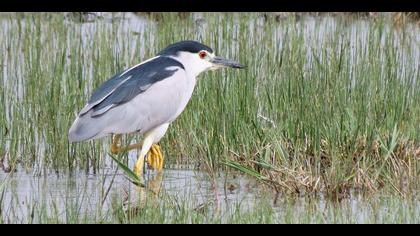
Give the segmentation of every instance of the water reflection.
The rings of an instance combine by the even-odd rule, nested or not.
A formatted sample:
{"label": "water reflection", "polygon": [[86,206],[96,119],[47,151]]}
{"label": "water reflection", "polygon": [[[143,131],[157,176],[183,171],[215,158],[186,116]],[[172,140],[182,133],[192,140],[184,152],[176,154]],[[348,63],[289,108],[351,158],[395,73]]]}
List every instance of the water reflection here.
{"label": "water reflection", "polygon": [[[102,169],[97,175],[80,172],[65,175],[52,173],[41,176],[35,176],[25,171],[18,171],[14,173],[8,173],[0,172],[0,182],[5,184],[0,202],[3,215],[15,219],[14,222],[24,221],[30,213],[30,206],[46,207],[47,212],[58,211],[64,218],[66,209],[77,209],[79,215],[87,215],[94,214],[99,211],[106,212],[112,211],[113,201],[117,200],[123,203],[125,210],[142,208],[145,204],[156,204],[169,196],[179,202],[188,201],[192,208],[200,208],[216,202],[215,206],[225,207],[232,204],[240,203],[246,206],[252,205],[258,198],[258,192],[254,181],[245,177],[225,176],[221,172],[216,179],[210,178],[206,172],[193,171],[181,167],[177,169],[166,169],[159,173],[148,171],[144,177],[145,187],[139,187],[131,183],[114,165],[113,167]],[[229,191],[230,184],[236,186],[235,190]]]}

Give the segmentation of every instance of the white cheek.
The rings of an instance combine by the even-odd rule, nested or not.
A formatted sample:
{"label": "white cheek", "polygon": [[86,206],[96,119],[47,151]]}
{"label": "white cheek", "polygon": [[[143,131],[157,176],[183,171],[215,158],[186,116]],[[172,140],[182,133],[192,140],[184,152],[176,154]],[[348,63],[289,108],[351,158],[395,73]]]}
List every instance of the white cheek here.
{"label": "white cheek", "polygon": [[212,68],[212,63],[205,59],[201,59],[197,53],[191,54],[193,53],[184,52],[180,52],[176,57],[172,57],[172,58],[181,62],[184,66],[186,71],[190,76],[195,77],[199,75],[199,74]]}
{"label": "white cheek", "polygon": [[206,68],[209,69],[213,68],[213,64],[211,62],[207,61],[205,61]]}
{"label": "white cheek", "polygon": [[208,70],[212,67],[212,63],[209,62],[207,58],[203,59],[198,56],[197,56],[196,60],[193,61],[197,62],[196,65],[199,71],[204,72]]}

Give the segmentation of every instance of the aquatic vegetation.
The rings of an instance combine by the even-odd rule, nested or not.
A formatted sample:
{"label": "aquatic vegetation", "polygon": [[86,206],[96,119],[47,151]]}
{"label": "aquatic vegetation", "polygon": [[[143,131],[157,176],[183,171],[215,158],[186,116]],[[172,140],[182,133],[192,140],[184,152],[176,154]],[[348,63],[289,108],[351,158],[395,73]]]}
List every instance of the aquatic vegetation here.
{"label": "aquatic vegetation", "polygon": [[70,172],[80,169],[96,174],[110,159],[107,148],[112,139],[69,145],[67,138],[67,132],[75,115],[96,87],[118,71],[151,57],[166,45],[184,39],[200,40],[216,49],[218,54],[237,59],[247,65],[247,70],[209,73],[201,76],[191,101],[186,110],[173,125],[162,142],[167,160],[166,167],[177,164],[187,164],[215,175],[219,170],[233,171],[240,170],[257,176],[279,192],[300,195],[316,195],[323,193],[333,199],[346,198],[352,190],[373,193],[385,190],[405,197],[418,189],[419,180],[418,169],[420,150],[420,108],[418,104],[420,96],[419,64],[420,52],[419,26],[415,24],[395,25],[392,18],[380,15],[371,21],[365,17],[355,17],[350,21],[341,16],[307,17],[291,16],[277,20],[254,13],[204,13],[181,16],[174,14],[162,14],[156,22],[152,16],[99,17],[93,21],[75,22],[66,13],[24,13],[21,19],[9,14],[1,18],[0,34],[0,158],[6,155],[8,163],[41,176],[49,172]]}

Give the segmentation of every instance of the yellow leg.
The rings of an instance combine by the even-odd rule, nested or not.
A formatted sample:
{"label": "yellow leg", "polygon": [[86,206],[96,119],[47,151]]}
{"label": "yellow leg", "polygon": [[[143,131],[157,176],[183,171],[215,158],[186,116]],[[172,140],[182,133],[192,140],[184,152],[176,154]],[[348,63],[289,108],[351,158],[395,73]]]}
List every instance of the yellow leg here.
{"label": "yellow leg", "polygon": [[[122,134],[117,134],[115,135],[114,135],[112,144],[111,145],[111,153],[114,154],[135,149],[139,149],[142,148],[143,144],[143,141],[140,142],[135,144],[131,144],[125,147],[121,147],[120,145],[121,139]],[[141,176],[141,172],[143,168],[144,164],[144,155],[140,155],[134,167],[134,169],[133,171],[139,176]]]}
{"label": "yellow leg", "polygon": [[147,162],[149,166],[153,169],[157,170],[159,172],[162,170],[163,166],[164,157],[163,156],[160,148],[159,145],[155,144],[153,144],[148,153],[147,158]]}
{"label": "yellow leg", "polygon": [[117,134],[113,136],[113,141],[111,145],[111,152],[112,154],[116,154],[118,153],[120,148],[119,145],[121,138],[121,134]]}
{"label": "yellow leg", "polygon": [[144,167],[144,156],[139,156],[139,157],[135,164],[133,171],[137,176],[141,176],[142,171]]}
{"label": "yellow leg", "polygon": [[121,138],[121,134],[116,134],[113,139],[111,147],[111,153],[116,154],[120,152],[127,151],[134,149],[140,149],[141,147],[141,152],[133,170],[138,176],[140,176],[144,166],[144,159],[147,151],[147,160],[148,164],[151,168],[157,170],[158,172],[162,171],[164,158],[161,151],[160,147],[156,144],[152,144],[152,138],[147,137],[141,142],[123,147],[120,146]]}
{"label": "yellow leg", "polygon": [[[153,143],[147,153],[147,162],[149,166],[153,169],[157,170],[159,172],[161,171],[163,167],[163,163],[164,159],[161,150],[159,146]],[[140,176],[144,167],[144,155],[142,154],[144,150],[142,148],[142,150],[134,167],[134,173]]]}
{"label": "yellow leg", "polygon": [[131,144],[125,147],[121,147],[120,144],[121,138],[121,134],[117,134],[113,137],[113,141],[111,145],[111,153],[113,154],[117,154],[117,153],[131,150],[135,149],[139,149],[142,147],[143,143],[144,142],[140,142],[135,144]]}

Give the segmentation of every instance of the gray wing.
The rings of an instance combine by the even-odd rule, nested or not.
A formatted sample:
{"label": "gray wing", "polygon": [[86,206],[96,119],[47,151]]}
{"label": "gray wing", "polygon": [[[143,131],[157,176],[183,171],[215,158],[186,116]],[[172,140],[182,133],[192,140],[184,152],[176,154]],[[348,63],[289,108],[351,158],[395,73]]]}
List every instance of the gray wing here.
{"label": "gray wing", "polygon": [[117,74],[112,77],[100,86],[93,94],[89,100],[87,105],[80,111],[79,116],[81,116],[93,109],[92,116],[102,115],[111,108],[129,101],[149,88],[153,84],[173,75],[178,69],[167,69],[176,67],[184,69],[183,65],[176,60],[168,57],[162,57],[158,56],[158,57]]}
{"label": "gray wing", "polygon": [[[69,142],[88,140],[88,139],[104,137],[107,133],[124,132],[133,132],[137,129],[147,129],[163,121],[174,112],[172,109],[176,109],[177,105],[171,103],[180,103],[173,97],[179,97],[179,93],[182,89],[184,78],[179,76],[184,74],[184,68],[181,63],[171,58],[163,57],[158,57],[152,60],[125,71],[114,76],[98,88],[94,93],[88,103],[79,114],[69,131]],[[151,107],[163,106],[161,110],[151,109]],[[162,111],[169,112],[164,115],[156,113]],[[183,73],[176,73],[180,68]],[[168,93],[167,88],[172,88]],[[156,118],[161,116],[161,120]]]}

